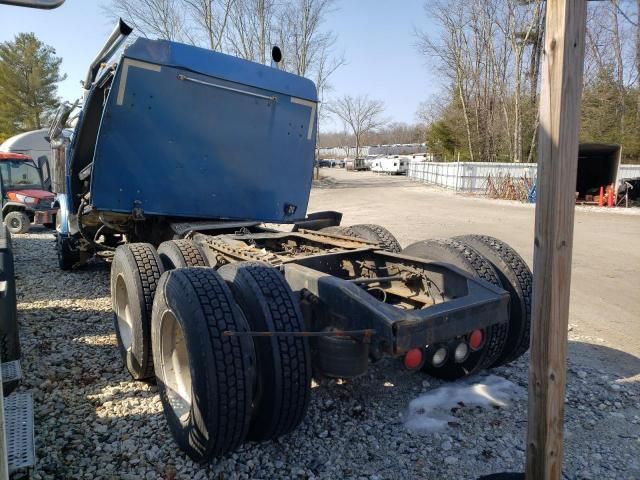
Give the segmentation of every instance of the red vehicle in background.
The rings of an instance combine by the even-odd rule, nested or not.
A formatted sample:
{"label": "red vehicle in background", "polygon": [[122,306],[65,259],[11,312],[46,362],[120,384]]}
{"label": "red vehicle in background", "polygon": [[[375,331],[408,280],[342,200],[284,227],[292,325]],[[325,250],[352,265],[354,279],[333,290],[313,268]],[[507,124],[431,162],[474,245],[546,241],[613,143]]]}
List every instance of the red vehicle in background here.
{"label": "red vehicle in background", "polygon": [[48,228],[53,228],[55,224],[55,216],[57,209],[51,208],[54,200],[54,194],[48,191],[43,181],[43,172],[30,157],[21,154],[0,152],[0,189],[2,197],[2,211],[4,222],[11,233],[27,233],[32,223],[43,225]]}

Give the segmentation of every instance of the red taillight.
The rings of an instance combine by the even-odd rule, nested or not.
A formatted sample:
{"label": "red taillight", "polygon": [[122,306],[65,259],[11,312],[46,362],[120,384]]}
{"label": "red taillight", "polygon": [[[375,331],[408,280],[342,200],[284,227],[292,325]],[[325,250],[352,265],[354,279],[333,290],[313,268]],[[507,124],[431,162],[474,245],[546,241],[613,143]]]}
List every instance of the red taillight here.
{"label": "red taillight", "polygon": [[404,359],[404,365],[407,369],[412,370],[418,369],[422,366],[424,359],[424,354],[422,348],[415,348],[410,350],[405,354]]}
{"label": "red taillight", "polygon": [[474,330],[469,336],[468,342],[469,346],[472,350],[477,350],[482,347],[484,340],[484,335],[482,330]]}

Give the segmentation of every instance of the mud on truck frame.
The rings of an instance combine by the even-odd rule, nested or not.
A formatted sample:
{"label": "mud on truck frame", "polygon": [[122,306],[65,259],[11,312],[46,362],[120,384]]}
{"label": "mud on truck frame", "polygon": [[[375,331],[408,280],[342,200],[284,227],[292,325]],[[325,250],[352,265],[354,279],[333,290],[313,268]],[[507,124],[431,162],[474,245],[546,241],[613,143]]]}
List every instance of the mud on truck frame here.
{"label": "mud on truck frame", "polygon": [[[130,30],[122,21],[90,68],[82,110],[71,143],[60,142],[52,172],[64,172],[57,195],[60,211],[56,237],[61,268],[75,268],[96,254],[111,258],[111,289],[116,335],[123,361],[134,380],[156,380],[167,421],[178,446],[194,460],[204,462],[231,452],[246,440],[267,441],[292,431],[303,420],[310,398],[312,377],[354,378],[365,373],[370,363],[387,356],[400,358],[404,369],[424,371],[439,378],[454,379],[515,360],[529,348],[531,272],[517,253],[500,240],[480,235],[421,241],[402,249],[391,233],[379,225],[340,226],[341,214],[333,212],[306,213],[312,179],[316,132],[316,89],[311,81],[273,68],[202,49],[165,41],[136,40],[115,63],[105,63]],[[70,112],[62,109],[52,139]]]}

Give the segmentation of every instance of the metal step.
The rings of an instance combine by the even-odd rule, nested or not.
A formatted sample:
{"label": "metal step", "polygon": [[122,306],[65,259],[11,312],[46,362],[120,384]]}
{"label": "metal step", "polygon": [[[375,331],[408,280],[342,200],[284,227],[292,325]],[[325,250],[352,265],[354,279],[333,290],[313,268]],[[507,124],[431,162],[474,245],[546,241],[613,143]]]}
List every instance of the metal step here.
{"label": "metal step", "polygon": [[7,452],[9,472],[14,472],[17,470],[33,467],[35,462],[34,424],[33,401],[30,393],[14,393],[4,399],[4,409],[7,443]]}
{"label": "metal step", "polygon": [[15,361],[5,362],[1,364],[1,370],[3,386],[11,382],[18,381],[22,380],[22,372],[19,360],[13,360]]}

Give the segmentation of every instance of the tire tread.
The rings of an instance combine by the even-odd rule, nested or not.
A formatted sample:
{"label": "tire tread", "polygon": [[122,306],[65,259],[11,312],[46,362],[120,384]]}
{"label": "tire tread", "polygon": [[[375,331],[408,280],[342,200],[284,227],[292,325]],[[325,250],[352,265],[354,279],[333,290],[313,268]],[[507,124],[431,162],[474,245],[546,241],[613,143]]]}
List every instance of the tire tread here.
{"label": "tire tread", "polygon": [[[518,253],[511,247],[503,241],[487,235],[470,235],[457,238],[463,241],[467,241],[473,244],[477,242],[489,249],[504,262],[507,271],[502,273],[508,277],[509,272],[516,283],[513,288],[519,289],[518,296],[524,307],[524,319],[521,319],[520,329],[519,335],[514,339],[514,343],[497,361],[495,366],[512,362],[521,356],[529,349],[531,324],[532,274],[526,263]],[[499,270],[499,265],[495,267]]]}
{"label": "tire tread", "polygon": [[[252,439],[264,441],[281,436],[293,430],[304,418],[310,399],[311,359],[307,340],[300,337],[274,336],[270,345],[273,350],[273,355],[277,357],[273,365],[279,364],[281,372],[274,372],[275,377],[270,385],[276,389],[274,411],[269,412],[268,418],[255,417],[248,436]],[[223,267],[221,274],[225,277],[227,269],[236,269],[236,275],[247,275],[249,282],[262,298],[267,309],[266,328],[273,331],[303,331],[304,321],[296,300],[281,273],[269,265],[262,262],[243,262],[239,264]],[[267,417],[266,411],[261,416]],[[254,330],[255,325],[249,325]]]}
{"label": "tire tread", "polygon": [[182,282],[189,284],[196,296],[205,318],[215,365],[217,410],[226,414],[218,414],[214,432],[200,432],[198,423],[194,422],[195,438],[190,438],[203,445],[213,436],[213,442],[200,460],[207,460],[211,455],[218,457],[234,450],[244,441],[249,423],[252,397],[251,385],[248,378],[253,368],[243,350],[240,338],[235,336],[224,336],[223,331],[246,331],[244,319],[235,306],[232,296],[224,282],[214,270],[207,268],[195,268],[178,269],[171,274],[180,276]]}

